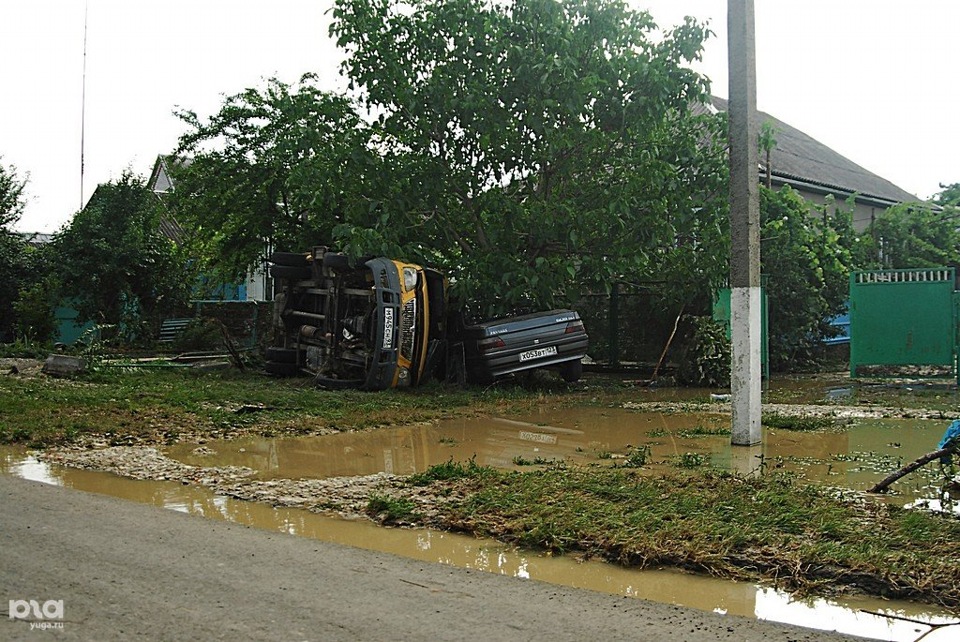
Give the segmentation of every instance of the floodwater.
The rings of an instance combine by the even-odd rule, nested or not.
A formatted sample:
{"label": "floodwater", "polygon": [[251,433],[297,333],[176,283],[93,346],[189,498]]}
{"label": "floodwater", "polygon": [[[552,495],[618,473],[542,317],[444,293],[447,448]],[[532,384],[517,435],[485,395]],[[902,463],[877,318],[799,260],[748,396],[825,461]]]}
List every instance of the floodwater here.
{"label": "floodwater", "polygon": [[[419,425],[306,438],[256,438],[206,442],[201,452],[191,443],[166,448],[167,455],[184,463],[201,466],[239,465],[255,469],[259,478],[319,478],[377,473],[412,474],[439,462],[475,460],[478,464],[521,469],[557,461],[580,465],[612,465],[636,447],[649,447],[646,470],[657,471],[681,464],[707,465],[749,473],[765,467],[797,471],[813,482],[863,491],[899,466],[935,449],[946,422],[914,420],[862,420],[842,430],[808,433],[765,428],[763,446],[731,449],[728,433],[729,415],[706,413],[659,413],[610,408],[582,408],[544,411],[524,417],[455,419],[435,425]],[[0,472],[209,517],[440,563],[719,612],[822,628],[880,640],[915,641],[935,625],[957,621],[948,612],[925,605],[865,598],[794,600],[789,594],[747,583],[698,576],[667,570],[631,570],[597,561],[579,562],[571,557],[556,557],[520,549],[489,540],[431,530],[382,528],[364,520],[349,520],[217,496],[207,489],[170,482],[135,481],[104,473],[46,465],[24,450],[0,449]],[[933,475],[915,474],[894,485],[896,492],[888,501],[910,503],[939,501],[939,482]]]}
{"label": "floodwater", "polygon": [[[765,428],[761,447],[730,447],[729,415],[705,413],[664,413],[593,407],[551,410],[516,418],[467,418],[447,420],[435,425],[420,425],[310,437],[282,438],[245,438],[228,441],[207,441],[198,453],[194,444],[181,444],[166,449],[167,456],[187,464],[199,466],[243,466],[256,470],[257,478],[323,478],[372,474],[380,472],[409,475],[443,462],[475,460],[477,464],[519,470],[534,464],[611,465],[619,463],[636,448],[649,448],[644,469],[653,472],[676,466],[708,465],[745,474],[776,469],[798,472],[811,482],[864,491],[893,471],[936,448],[947,422],[924,420],[860,420],[842,429],[812,432]],[[894,484],[883,500],[904,504],[922,502],[940,507],[941,484],[936,465],[930,465]]]}

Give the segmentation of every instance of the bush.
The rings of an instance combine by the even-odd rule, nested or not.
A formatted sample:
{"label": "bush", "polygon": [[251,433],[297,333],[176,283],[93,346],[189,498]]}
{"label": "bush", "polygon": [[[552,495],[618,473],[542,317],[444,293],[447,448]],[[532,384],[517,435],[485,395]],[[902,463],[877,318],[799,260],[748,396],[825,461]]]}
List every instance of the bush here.
{"label": "bush", "polygon": [[17,335],[40,343],[45,343],[53,340],[57,332],[58,327],[55,312],[55,302],[57,297],[58,285],[52,275],[47,277],[20,290],[18,300],[13,303],[13,310],[15,315]]}
{"label": "bush", "polygon": [[176,338],[173,343],[173,349],[180,352],[193,351],[213,351],[220,350],[223,346],[223,337],[220,324],[217,320],[205,317],[201,317],[191,321]]}
{"label": "bush", "polygon": [[691,317],[687,319],[692,323],[692,332],[683,355],[680,360],[677,371],[678,382],[684,385],[703,387],[728,387],[730,383],[731,350],[725,327],[709,317]]}

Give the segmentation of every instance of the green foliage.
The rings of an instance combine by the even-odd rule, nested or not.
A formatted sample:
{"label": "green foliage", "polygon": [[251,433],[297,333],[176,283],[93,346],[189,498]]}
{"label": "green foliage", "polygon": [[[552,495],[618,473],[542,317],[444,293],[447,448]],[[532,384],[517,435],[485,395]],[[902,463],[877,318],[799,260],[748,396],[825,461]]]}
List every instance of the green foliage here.
{"label": "green foliage", "polygon": [[799,432],[808,432],[824,430],[837,426],[838,424],[837,420],[827,417],[814,417],[796,416],[773,414],[764,414],[762,418],[762,424],[769,427]]}
{"label": "green foliage", "polygon": [[421,473],[416,473],[407,478],[409,484],[416,486],[424,486],[436,481],[449,481],[474,476],[479,472],[482,467],[477,464],[474,456],[465,463],[461,462],[457,462],[451,459],[444,463],[431,466]]}
{"label": "green foliage", "polygon": [[62,293],[73,301],[81,321],[91,320],[99,323],[116,324],[122,340],[135,341],[144,336],[144,323],[173,310],[187,300],[192,279],[178,247],[160,232],[161,218],[165,213],[157,198],[145,188],[141,180],[127,172],[117,181],[100,185],[84,210],[77,213],[67,227],[58,234],[52,244],[63,286]]}
{"label": "green foliage", "polygon": [[[44,344],[54,338],[57,330],[55,310],[59,297],[60,285],[59,278],[52,266],[52,254],[48,246],[35,247],[26,242],[19,235],[0,240],[0,246],[5,245],[10,252],[6,253],[0,248],[0,254],[6,254],[0,262],[0,272],[6,273],[0,290],[9,295],[0,304],[0,310],[9,315],[5,317],[17,336]],[[4,329],[0,326],[0,336],[4,335]],[[5,327],[9,336],[10,325]]]}
{"label": "green foliage", "polygon": [[200,317],[192,320],[178,335],[173,343],[174,350],[179,352],[192,351],[212,351],[222,349],[223,345],[223,336],[220,323],[216,320],[208,317]]}
{"label": "green foliage", "polygon": [[763,162],[766,177],[765,184],[769,190],[772,186],[772,178],[773,174],[772,161],[772,152],[777,144],[776,137],[779,131],[773,123],[769,120],[762,123],[758,135],[758,143],[759,151],[764,155]]}
{"label": "green foliage", "polygon": [[0,357],[11,358],[21,358],[42,359],[49,355],[52,347],[49,343],[36,341],[28,336],[18,335],[12,342],[0,343]]}
{"label": "green foliage", "polygon": [[703,142],[722,140],[720,119],[690,113],[690,106],[707,97],[707,80],[688,69],[709,32],[691,19],[654,42],[655,25],[648,14],[631,11],[622,2],[489,2],[461,0],[444,3],[344,0],[336,4],[332,31],[348,54],[343,68],[366,107],[379,116],[375,125],[380,181],[370,187],[369,208],[355,208],[335,232],[348,251],[355,254],[397,249],[403,256],[438,264],[454,277],[453,294],[483,317],[525,308],[544,308],[565,303],[585,289],[604,291],[616,276],[640,274],[672,283],[665,295],[683,300],[720,279],[725,268],[724,158],[719,147]]}
{"label": "green foliage", "polygon": [[726,335],[726,328],[709,317],[687,317],[692,326],[691,336],[686,343],[686,347],[677,369],[677,379],[681,384],[701,387],[728,387],[730,379],[730,367],[731,351],[730,342]]}
{"label": "green foliage", "polygon": [[623,466],[629,468],[641,468],[646,464],[651,455],[651,449],[649,445],[643,445],[632,448],[626,457]]}
{"label": "green foliage", "polygon": [[[887,210],[878,216],[867,231],[875,256],[879,257],[880,267],[894,269],[941,267],[960,267],[960,233],[957,226],[957,218],[960,212],[956,207],[948,204],[943,212],[939,212],[930,207],[920,204],[901,204]],[[944,191],[949,199],[949,189]]]}
{"label": "green foliage", "polygon": [[687,452],[682,454],[677,458],[676,465],[677,467],[686,469],[699,468],[709,463],[709,457],[701,453]]}
{"label": "green foliage", "polygon": [[701,425],[698,425],[691,429],[682,429],[677,432],[678,436],[685,438],[691,438],[722,435],[730,435],[731,433],[730,428],[720,427],[709,427]]}
{"label": "green foliage", "polygon": [[16,167],[3,165],[0,161],[0,231],[9,231],[9,226],[18,221],[26,205],[25,193],[26,185],[26,179],[19,178]]}
{"label": "green foliage", "polygon": [[17,326],[14,306],[21,289],[28,286],[34,280],[31,268],[30,249],[19,234],[15,233],[10,226],[19,220],[25,206],[25,194],[26,180],[18,178],[16,167],[8,167],[0,163],[0,342],[14,341]]}
{"label": "green foliage", "polygon": [[382,179],[370,170],[367,134],[349,100],[317,89],[314,76],[306,75],[295,88],[273,79],[262,89],[250,89],[226,98],[219,112],[205,121],[187,110],[177,113],[189,129],[180,139],[178,152],[190,158],[171,169],[177,186],[172,202],[193,253],[214,273],[227,281],[242,276],[249,268],[261,266],[268,248],[299,250],[322,244],[331,244],[333,228],[343,220],[345,209],[360,198],[356,184]]}
{"label": "green foliage", "polygon": [[943,206],[960,206],[960,183],[955,183],[947,185],[940,183],[941,191],[934,197],[933,202],[938,205]]}
{"label": "green foliage", "polygon": [[858,501],[843,501],[833,489],[803,483],[780,473],[751,478],[710,470],[698,456],[688,455],[689,464],[698,463],[694,470],[678,470],[664,476],[648,476],[620,468],[578,468],[524,473],[498,471],[477,482],[462,502],[443,506],[449,524],[469,525],[473,532],[524,545],[558,551],[575,551],[626,565],[645,567],[672,566],[698,569],[716,576],[742,577],[774,576],[796,589],[826,582],[837,586],[853,572],[871,579],[858,585],[879,594],[918,597],[960,604],[960,585],[957,581],[954,561],[960,521]]}
{"label": "green foliage", "polygon": [[378,494],[373,494],[368,498],[367,513],[373,516],[377,516],[385,522],[394,522],[413,519],[416,515],[416,506],[413,501],[405,498],[396,498]]}
{"label": "green foliage", "polygon": [[0,228],[0,342],[12,341],[15,335],[16,324],[14,304],[18,297],[24,278],[24,257],[26,250],[26,245],[18,235]]}
{"label": "green foliage", "polygon": [[844,312],[848,294],[849,272],[857,266],[859,250],[848,211],[838,208],[829,213],[830,206],[817,211],[795,191],[787,186],[776,192],[761,187],[761,271],[766,276],[765,286],[768,299],[768,333],[770,366],[775,371],[793,369],[816,362],[821,353],[822,339],[831,336],[832,330],[828,320]]}
{"label": "green foliage", "polygon": [[480,316],[567,305],[585,291],[604,292],[614,280],[626,277],[659,283],[659,297],[678,308],[706,298],[726,273],[727,228],[723,118],[692,108],[709,97],[708,81],[690,69],[710,31],[692,19],[661,34],[649,15],[612,0],[594,2],[518,0],[501,3],[467,0],[439,3],[422,0],[339,0],[334,7],[332,31],[347,54],[343,68],[353,99],[320,92],[309,75],[293,88],[277,81],[227,98],[217,115],[205,120],[186,110],[179,114],[190,130],[181,138],[178,153],[190,157],[173,172],[178,187],[172,200],[194,255],[227,279],[261,263],[268,248],[289,249],[328,243],[354,256],[371,254],[395,256],[440,267],[452,277],[451,295]]}
{"label": "green foliage", "polygon": [[47,274],[33,283],[26,286],[19,292],[18,300],[13,303],[13,309],[16,316],[16,330],[18,336],[42,343],[46,343],[53,340],[58,329],[55,308],[60,288],[59,282],[56,276],[52,274]]}

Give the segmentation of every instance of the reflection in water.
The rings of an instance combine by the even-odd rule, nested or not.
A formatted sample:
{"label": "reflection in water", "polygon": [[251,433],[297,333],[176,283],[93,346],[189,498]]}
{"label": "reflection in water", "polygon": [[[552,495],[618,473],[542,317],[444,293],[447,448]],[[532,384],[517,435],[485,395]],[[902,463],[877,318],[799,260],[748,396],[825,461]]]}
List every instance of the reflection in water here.
{"label": "reflection in water", "polygon": [[[881,475],[929,451],[942,434],[942,422],[893,420],[863,421],[841,433],[807,433],[766,429],[762,447],[731,449],[728,435],[717,434],[728,426],[728,416],[711,414],[636,412],[617,409],[588,408],[547,411],[519,419],[456,419],[433,426],[413,426],[309,438],[239,440],[204,444],[216,455],[193,454],[190,444],[169,448],[170,457],[198,466],[238,465],[256,469],[260,478],[334,477],[388,472],[407,475],[451,459],[508,468],[518,461],[596,464],[626,453],[634,446],[650,447],[650,470],[666,468],[687,452],[702,455],[713,465],[749,474],[767,466],[796,471],[813,481],[862,490],[874,484]],[[12,453],[0,460],[0,469],[28,478],[121,497],[199,515],[436,562],[715,611],[836,630],[880,639],[913,640],[928,627],[862,613],[859,609],[887,612],[895,616],[941,622],[950,621],[948,614],[910,604],[862,600],[795,602],[781,592],[745,584],[666,571],[635,571],[605,564],[532,554],[492,542],[435,531],[384,529],[364,521],[348,521],[216,496],[201,488],[176,484],[125,480],[107,474],[71,469],[52,469],[28,456]],[[939,487],[937,479],[917,474],[897,487],[899,502],[939,502]]]}

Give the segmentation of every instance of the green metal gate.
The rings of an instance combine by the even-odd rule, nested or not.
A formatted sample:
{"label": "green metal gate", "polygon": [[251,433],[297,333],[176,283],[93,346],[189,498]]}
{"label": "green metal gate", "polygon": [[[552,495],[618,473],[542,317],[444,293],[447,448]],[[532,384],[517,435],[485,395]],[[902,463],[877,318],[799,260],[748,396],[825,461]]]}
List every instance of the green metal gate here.
{"label": "green metal gate", "polygon": [[857,377],[859,368],[866,366],[939,366],[957,368],[957,326],[958,294],[955,289],[955,268],[932,268],[928,269],[862,271],[850,275],[850,332],[851,340],[850,369],[851,377]]}
{"label": "green metal gate", "polygon": [[[765,284],[766,276],[761,277],[763,285],[761,289],[761,365],[762,377],[769,381],[770,377],[768,327],[768,301]],[[721,324],[725,327],[727,340],[731,340],[732,332],[731,321],[732,317],[731,302],[731,288],[723,288],[716,293],[713,304],[712,315],[713,320]]]}

